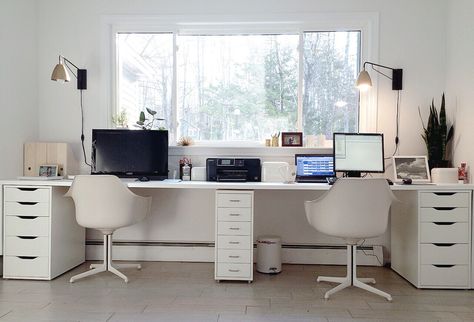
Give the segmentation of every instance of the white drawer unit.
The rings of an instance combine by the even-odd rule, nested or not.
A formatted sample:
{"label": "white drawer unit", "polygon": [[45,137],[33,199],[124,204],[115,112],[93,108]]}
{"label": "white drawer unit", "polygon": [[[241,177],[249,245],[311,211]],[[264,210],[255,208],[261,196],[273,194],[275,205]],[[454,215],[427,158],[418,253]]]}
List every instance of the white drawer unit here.
{"label": "white drawer unit", "polygon": [[233,235],[237,236],[241,235],[242,236],[250,236],[251,231],[252,227],[251,222],[245,222],[229,221],[231,222],[223,221],[218,221],[218,235],[226,235],[233,236]]}
{"label": "white drawer unit", "polygon": [[472,225],[471,192],[451,190],[445,191],[424,191],[418,193],[418,198],[412,198],[409,204],[396,206],[393,210],[391,215],[392,243],[392,268],[418,288],[458,288],[465,289],[472,288],[471,275]]}
{"label": "white drawer unit", "polygon": [[253,204],[254,196],[253,191],[235,190],[216,190],[216,197],[215,256],[215,278],[217,281],[224,280],[239,280],[251,282],[253,279]]}
{"label": "white drawer unit", "polygon": [[85,230],[76,223],[74,212],[74,206],[72,200],[63,196],[67,189],[63,187],[13,186],[3,185],[3,217],[4,221],[3,234],[3,277],[7,279],[27,279],[50,280],[84,262],[85,258]]}

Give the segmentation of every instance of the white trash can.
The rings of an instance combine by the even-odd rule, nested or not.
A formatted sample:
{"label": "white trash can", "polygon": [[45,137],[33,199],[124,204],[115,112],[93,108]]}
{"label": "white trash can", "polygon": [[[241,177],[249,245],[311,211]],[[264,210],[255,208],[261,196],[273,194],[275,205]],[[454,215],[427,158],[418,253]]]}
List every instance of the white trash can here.
{"label": "white trash can", "polygon": [[257,271],[263,273],[271,273],[275,274],[281,272],[281,238],[277,236],[259,236],[257,239]]}

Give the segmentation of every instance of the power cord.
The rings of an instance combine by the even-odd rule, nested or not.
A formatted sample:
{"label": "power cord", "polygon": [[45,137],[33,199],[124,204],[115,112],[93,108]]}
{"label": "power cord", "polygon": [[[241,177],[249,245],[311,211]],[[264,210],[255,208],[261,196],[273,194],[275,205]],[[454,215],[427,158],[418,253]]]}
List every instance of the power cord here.
{"label": "power cord", "polygon": [[372,254],[366,253],[366,252],[363,248],[364,245],[366,241],[365,238],[360,245],[357,246],[361,248],[359,249],[363,251],[361,252],[363,252],[365,256],[371,256],[375,257],[380,265],[381,266],[383,266],[383,264],[378,257],[378,256],[373,253],[373,252],[372,250]]}
{"label": "power cord", "polygon": [[84,118],[83,99],[83,91],[81,88],[80,93],[80,99],[81,117],[81,142],[84,159],[85,164],[89,166],[91,169],[92,171],[92,166],[87,160],[84,142],[85,138],[84,133]]}
{"label": "power cord", "polygon": [[397,90],[396,110],[396,126],[395,143],[395,147],[394,151],[391,156],[383,158],[386,160],[391,159],[392,156],[395,156],[398,151],[399,147],[400,140],[399,139],[399,133],[400,113],[400,90]]}

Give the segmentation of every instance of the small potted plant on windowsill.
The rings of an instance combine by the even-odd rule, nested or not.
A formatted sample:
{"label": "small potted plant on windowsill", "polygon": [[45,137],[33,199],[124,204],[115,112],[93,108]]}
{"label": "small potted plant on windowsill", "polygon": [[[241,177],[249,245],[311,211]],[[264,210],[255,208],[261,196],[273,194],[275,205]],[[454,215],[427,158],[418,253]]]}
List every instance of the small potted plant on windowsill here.
{"label": "small potted plant on windowsill", "polygon": [[[144,110],[140,112],[139,119],[134,126],[144,130],[151,130],[153,129],[155,125],[155,121],[162,121],[165,119],[156,117],[157,112],[149,108],[146,108],[147,113],[152,117],[150,118],[152,119],[146,118]],[[159,127],[158,130],[167,130],[163,127]]]}
{"label": "small potted plant on windowsill", "polygon": [[439,115],[433,99],[430,108],[430,113],[425,127],[425,125],[421,116],[420,108],[419,113],[423,128],[422,137],[426,145],[428,157],[428,161],[430,170],[437,168],[448,168],[450,165],[450,159],[448,155],[448,145],[453,138],[454,130],[454,125],[451,125],[448,130],[445,105],[445,96],[443,92],[439,114]]}

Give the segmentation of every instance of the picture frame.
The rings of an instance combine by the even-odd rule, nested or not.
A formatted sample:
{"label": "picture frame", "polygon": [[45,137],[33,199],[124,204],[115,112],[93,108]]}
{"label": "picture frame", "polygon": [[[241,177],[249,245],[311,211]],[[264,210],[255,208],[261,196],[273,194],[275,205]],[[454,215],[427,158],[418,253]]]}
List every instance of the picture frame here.
{"label": "picture frame", "polygon": [[426,156],[393,156],[392,159],[393,163],[394,175],[394,182],[402,182],[402,180],[407,178],[411,179],[413,183],[431,183],[430,169],[429,171],[428,161]]}
{"label": "picture frame", "polygon": [[58,176],[58,165],[41,165],[40,164],[38,173],[40,177],[54,177]]}
{"label": "picture frame", "polygon": [[282,147],[302,147],[303,145],[303,133],[301,132],[283,132],[281,133]]}

